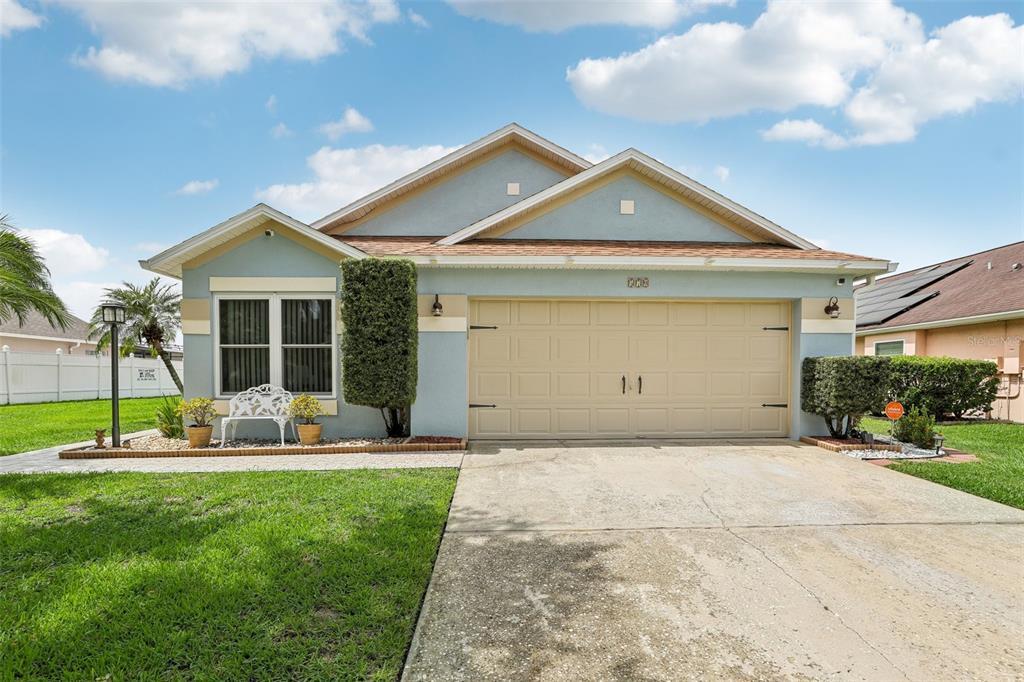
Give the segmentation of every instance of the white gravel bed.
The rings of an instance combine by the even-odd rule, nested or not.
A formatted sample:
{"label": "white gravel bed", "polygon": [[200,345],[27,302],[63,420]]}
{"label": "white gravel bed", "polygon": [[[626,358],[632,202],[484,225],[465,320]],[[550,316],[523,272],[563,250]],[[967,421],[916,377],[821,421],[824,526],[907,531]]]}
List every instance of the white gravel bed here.
{"label": "white gravel bed", "polygon": [[[187,439],[178,439],[168,438],[158,435],[148,435],[130,439],[130,448],[134,450],[159,451],[169,451],[190,450],[201,452],[207,448],[199,449],[190,448]],[[320,447],[332,445],[361,447],[370,445],[397,444],[405,442],[406,438],[350,438],[346,439],[322,439],[316,446],[305,446],[300,443],[286,440],[285,447],[305,448],[310,447]],[[279,440],[265,439],[234,439],[226,442],[225,447],[240,448],[268,449],[281,447]],[[220,441],[215,439],[211,441],[209,448],[215,449],[220,447]]]}

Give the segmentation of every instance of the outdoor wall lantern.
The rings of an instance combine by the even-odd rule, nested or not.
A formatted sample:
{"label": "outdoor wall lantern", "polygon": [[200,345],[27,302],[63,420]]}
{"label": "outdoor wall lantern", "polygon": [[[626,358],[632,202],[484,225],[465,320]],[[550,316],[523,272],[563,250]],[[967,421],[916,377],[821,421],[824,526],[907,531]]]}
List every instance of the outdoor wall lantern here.
{"label": "outdoor wall lantern", "polygon": [[837,297],[832,296],[823,311],[833,319],[838,319],[840,316],[840,309]]}
{"label": "outdoor wall lantern", "polygon": [[124,306],[114,303],[109,303],[101,305],[102,321],[110,325],[111,371],[112,444],[114,448],[120,448],[119,417],[119,392],[118,381],[119,375],[118,364],[119,350],[118,325],[124,323],[126,318]]}
{"label": "outdoor wall lantern", "polygon": [[439,295],[435,293],[435,299],[432,306],[432,316],[439,317],[443,315],[443,307],[439,300]]}

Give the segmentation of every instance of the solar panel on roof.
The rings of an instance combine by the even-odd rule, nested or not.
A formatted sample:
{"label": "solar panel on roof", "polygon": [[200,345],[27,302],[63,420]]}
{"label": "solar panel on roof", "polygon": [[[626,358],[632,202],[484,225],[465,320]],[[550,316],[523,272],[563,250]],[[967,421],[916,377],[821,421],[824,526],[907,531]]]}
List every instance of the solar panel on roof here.
{"label": "solar panel on roof", "polygon": [[929,292],[883,301],[878,301],[863,307],[858,300],[856,312],[856,324],[861,325],[879,324],[886,321],[908,309],[938,295],[940,292]]}
{"label": "solar panel on roof", "polygon": [[886,280],[878,281],[875,285],[863,288],[857,292],[858,301],[878,298],[893,299],[920,289],[938,281],[973,263],[973,260],[934,267],[923,272],[893,280],[889,284]]}

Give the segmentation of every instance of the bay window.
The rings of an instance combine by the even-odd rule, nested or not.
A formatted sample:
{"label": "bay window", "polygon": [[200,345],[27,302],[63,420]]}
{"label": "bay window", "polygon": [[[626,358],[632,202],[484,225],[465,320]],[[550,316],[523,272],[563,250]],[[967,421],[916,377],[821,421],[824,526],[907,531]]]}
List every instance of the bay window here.
{"label": "bay window", "polygon": [[321,295],[286,294],[244,295],[220,295],[216,302],[216,371],[218,396],[228,396],[265,383],[281,386],[294,393],[305,393],[333,397],[336,383],[335,298]]}

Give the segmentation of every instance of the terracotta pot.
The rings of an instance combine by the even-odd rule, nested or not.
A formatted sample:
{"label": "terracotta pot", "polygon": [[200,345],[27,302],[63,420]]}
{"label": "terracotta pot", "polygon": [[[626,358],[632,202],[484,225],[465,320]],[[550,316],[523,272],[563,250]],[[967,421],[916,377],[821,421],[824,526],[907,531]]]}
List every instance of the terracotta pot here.
{"label": "terracotta pot", "polygon": [[299,424],[297,428],[301,445],[316,445],[321,440],[322,424]]}
{"label": "terracotta pot", "polygon": [[213,426],[209,425],[207,426],[191,426],[187,427],[188,439],[190,448],[199,448],[209,446],[212,434]]}

